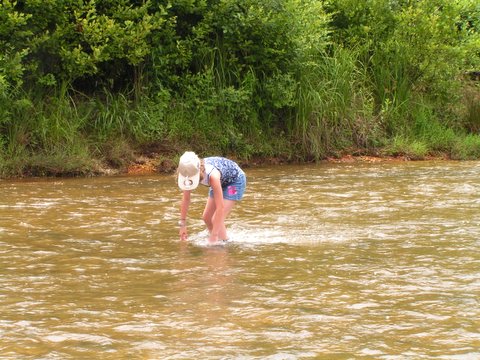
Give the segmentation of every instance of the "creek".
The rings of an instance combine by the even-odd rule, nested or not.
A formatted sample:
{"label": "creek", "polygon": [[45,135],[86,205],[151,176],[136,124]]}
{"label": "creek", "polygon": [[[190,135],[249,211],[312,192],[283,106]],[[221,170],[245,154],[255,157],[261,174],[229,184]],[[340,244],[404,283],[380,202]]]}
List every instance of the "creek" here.
{"label": "creek", "polygon": [[227,220],[231,240],[224,246],[208,246],[201,216],[208,189],[199,187],[192,195],[189,217],[189,241],[179,241],[177,228],[180,194],[173,176],[104,177],[100,178],[0,181],[0,359],[282,359],[480,359],[480,162],[425,161],[277,166],[245,169],[248,181],[246,194]]}

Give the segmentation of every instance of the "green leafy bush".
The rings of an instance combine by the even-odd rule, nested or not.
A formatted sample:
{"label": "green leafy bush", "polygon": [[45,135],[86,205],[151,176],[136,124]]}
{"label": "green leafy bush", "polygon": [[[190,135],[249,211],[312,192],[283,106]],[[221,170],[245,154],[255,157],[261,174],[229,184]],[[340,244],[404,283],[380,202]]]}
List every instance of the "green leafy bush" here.
{"label": "green leafy bush", "polygon": [[318,159],[348,151],[377,154],[386,151],[409,154],[413,159],[440,152],[459,158],[471,158],[477,155],[478,119],[478,84],[465,78],[465,73],[480,70],[480,8],[476,0],[396,0],[344,0],[328,1],[306,0],[173,0],[168,2],[116,0],[101,1],[5,0],[0,4],[0,167],[13,174],[22,173],[22,162],[32,169],[35,161],[42,165],[34,173],[56,173],[43,159],[72,159],[82,170],[99,160],[112,159],[111,163],[123,165],[137,148],[148,145],[182,150],[188,147],[203,153],[233,154],[245,158],[256,156],[279,156],[300,159]]}

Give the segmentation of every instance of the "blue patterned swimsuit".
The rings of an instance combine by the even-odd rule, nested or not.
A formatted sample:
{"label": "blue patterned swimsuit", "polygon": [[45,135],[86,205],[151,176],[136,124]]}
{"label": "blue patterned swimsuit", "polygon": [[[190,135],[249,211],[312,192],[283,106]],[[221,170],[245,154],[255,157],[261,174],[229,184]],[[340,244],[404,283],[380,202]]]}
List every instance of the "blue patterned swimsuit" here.
{"label": "blue patterned swimsuit", "polygon": [[[202,179],[201,184],[208,186],[210,186],[210,174],[215,168],[219,171],[221,175],[220,179],[222,187],[224,198],[232,200],[239,200],[242,198],[246,185],[246,179],[244,171],[239,166],[236,162],[222,157],[208,157],[204,159],[205,172],[206,176]],[[213,191],[210,187],[210,196],[213,197]]]}

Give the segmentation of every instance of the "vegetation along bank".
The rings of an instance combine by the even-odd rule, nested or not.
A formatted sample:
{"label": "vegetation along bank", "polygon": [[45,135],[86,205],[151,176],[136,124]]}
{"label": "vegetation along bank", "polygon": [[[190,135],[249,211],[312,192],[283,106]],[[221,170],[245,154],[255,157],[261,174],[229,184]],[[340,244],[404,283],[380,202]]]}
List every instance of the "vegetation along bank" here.
{"label": "vegetation along bank", "polygon": [[480,159],[480,6],[477,0],[181,0],[110,0],[106,1],[4,0],[0,3],[0,177],[42,176],[80,176],[102,173],[106,168],[124,170],[153,162],[157,168],[172,172],[178,155],[189,148],[202,155],[228,155],[244,162],[269,159],[302,162],[349,155],[401,156],[411,159],[439,156],[457,159]]}

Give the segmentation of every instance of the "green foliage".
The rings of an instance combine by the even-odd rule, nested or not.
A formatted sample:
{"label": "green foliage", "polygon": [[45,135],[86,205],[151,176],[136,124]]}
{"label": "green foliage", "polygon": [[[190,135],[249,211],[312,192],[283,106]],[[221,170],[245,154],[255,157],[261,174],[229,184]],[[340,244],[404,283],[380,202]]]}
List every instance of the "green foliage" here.
{"label": "green foliage", "polygon": [[451,152],[451,156],[453,159],[466,160],[471,160],[476,159],[477,161],[480,157],[480,136],[478,135],[470,134],[465,136],[458,138],[453,147]]}
{"label": "green foliage", "polygon": [[149,14],[150,1],[148,1],[137,7],[130,6],[127,0],[112,2],[111,6],[100,7],[92,0],[77,9],[73,8],[73,20],[76,28],[66,27],[63,33],[58,33],[59,39],[74,39],[62,45],[60,51],[61,61],[69,79],[74,79],[86,75],[99,73],[99,65],[118,61],[124,65],[137,66],[144,61],[151,48],[150,39],[152,32],[161,29],[165,22],[160,13]]}
{"label": "green foliage", "polygon": [[463,120],[463,127],[468,131],[475,134],[480,134],[480,86],[468,85],[464,87],[461,105],[464,110],[461,117]]}
{"label": "green foliage", "polygon": [[[134,77],[140,73],[130,70],[142,65],[152,48],[152,34],[163,29],[167,22],[164,17],[165,11],[161,5],[154,10],[149,0],[136,5],[126,0],[118,0],[106,2],[66,0],[61,2],[53,0],[44,1],[29,0],[24,2],[4,1],[0,8],[0,19],[6,20],[0,27],[0,47],[13,53],[28,54],[22,63],[25,76],[33,87],[38,85],[51,86],[65,82],[70,85],[76,80],[94,75],[106,82],[120,81],[123,76],[133,73],[132,84],[140,80]],[[117,70],[114,75],[106,68],[110,66],[116,66]]]}
{"label": "green foliage", "polygon": [[251,149],[245,142],[244,136],[255,136],[260,129],[256,127],[252,104],[252,90],[247,81],[239,89],[232,86],[218,87],[216,77],[212,70],[191,76],[190,86],[185,88],[184,96],[176,101],[174,111],[166,113],[165,119],[166,125],[169,130],[168,138],[177,139],[185,143],[193,143],[201,150],[209,150],[223,153],[232,152],[241,153],[246,157],[250,156]]}
{"label": "green foliage", "polygon": [[77,149],[69,149],[67,152],[60,148],[55,151],[44,151],[37,153],[31,153],[27,151],[23,151],[12,156],[6,157],[0,157],[0,176],[5,177],[31,177],[48,176],[52,177],[59,176],[88,176],[96,173],[96,165],[90,153],[83,148]]}
{"label": "green foliage", "polygon": [[413,160],[420,160],[424,158],[428,155],[428,146],[423,141],[415,139],[411,139],[400,135],[396,135],[392,140],[390,144],[386,147],[386,152],[394,156],[402,156],[408,159]]}
{"label": "green foliage", "polygon": [[[238,157],[271,156],[319,159],[347,151],[379,153],[383,150],[416,158],[441,152],[456,158],[471,158],[478,155],[479,103],[478,83],[466,79],[465,72],[480,71],[480,7],[476,0],[342,0],[328,1],[306,0],[178,0],[165,1],[93,0],[4,0],[0,4],[0,168],[17,175],[23,173],[57,174],[62,162],[77,165],[81,173],[91,171],[94,158],[124,167],[137,147],[152,144],[162,147],[191,148],[202,153],[235,153]],[[65,164],[65,172],[76,173]]]}
{"label": "green foliage", "polygon": [[[247,1],[222,1],[208,9],[204,18],[194,30],[193,47],[198,57],[193,58],[194,65],[198,66],[199,71],[211,55],[221,55],[224,69],[236,71],[242,75],[253,70],[256,76],[266,76],[288,68],[289,62],[294,55],[289,34],[289,15],[280,1],[265,1],[261,2],[249,0]],[[215,46],[219,48],[221,53],[211,53],[210,49]]]}
{"label": "green foliage", "polygon": [[313,63],[309,70],[304,72],[301,77],[297,100],[298,108],[292,126],[293,131],[300,140],[307,156],[319,159],[333,153],[339,152],[354,147],[371,151],[381,145],[381,140],[385,135],[382,117],[375,114],[372,94],[366,90],[364,85],[367,80],[367,74],[357,66],[358,60],[356,53],[339,48],[331,55],[325,55],[318,63]]}

